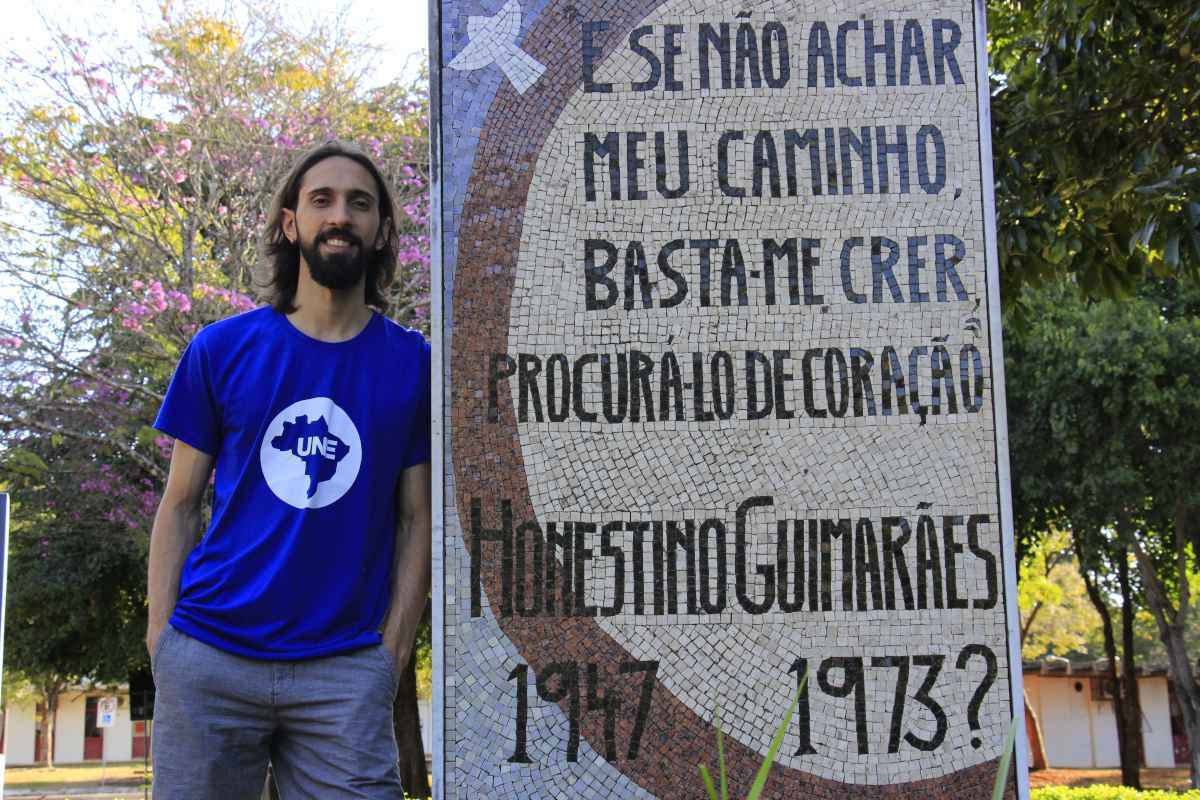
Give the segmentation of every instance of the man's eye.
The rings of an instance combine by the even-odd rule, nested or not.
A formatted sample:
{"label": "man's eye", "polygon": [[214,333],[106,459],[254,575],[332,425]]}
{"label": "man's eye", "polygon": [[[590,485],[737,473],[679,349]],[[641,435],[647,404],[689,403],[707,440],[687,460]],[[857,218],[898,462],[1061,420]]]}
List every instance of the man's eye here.
{"label": "man's eye", "polygon": [[322,206],[328,203],[327,198],[321,197],[317,197],[312,199],[311,204],[315,206]]}
{"label": "man's eye", "polygon": [[369,210],[370,204],[366,199],[361,199],[354,202],[355,207],[361,210]]}

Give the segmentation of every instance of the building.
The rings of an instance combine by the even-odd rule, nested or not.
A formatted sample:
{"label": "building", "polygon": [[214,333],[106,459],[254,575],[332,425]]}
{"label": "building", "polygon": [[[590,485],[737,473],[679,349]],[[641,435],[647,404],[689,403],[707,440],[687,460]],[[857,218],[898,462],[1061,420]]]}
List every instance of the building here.
{"label": "building", "polygon": [[[1049,659],[1023,665],[1026,703],[1040,725],[1040,736],[1047,766],[1053,768],[1117,768],[1120,764],[1116,724],[1111,692],[1112,673],[1105,670],[1106,663],[1071,664],[1064,659]],[[1173,720],[1174,710],[1173,693],[1165,668],[1138,669],[1138,684],[1142,715],[1141,735],[1144,767],[1174,767],[1180,754],[1179,743],[1183,742],[1182,759],[1186,763],[1186,742],[1179,720]],[[1027,715],[1027,729],[1034,749],[1036,734]],[[1038,767],[1036,753],[1029,763]]]}
{"label": "building", "polygon": [[[113,689],[87,689],[76,687],[63,693],[60,697],[54,727],[54,762],[63,764],[105,760],[111,762],[137,760],[148,756],[147,723],[131,721],[128,685]],[[40,705],[31,702],[22,704],[15,703],[5,709],[3,733],[0,737],[0,766],[29,766],[43,761],[42,715]],[[116,696],[118,704],[113,727],[101,728],[96,725],[98,700],[107,696]],[[431,742],[429,736],[432,714],[429,700],[420,700],[418,704],[426,753],[430,752]]]}
{"label": "building", "polygon": [[[131,721],[128,688],[123,686],[113,689],[72,687],[60,696],[55,718],[53,755],[55,763],[72,763],[90,761],[129,761],[143,758],[147,753],[146,723]],[[42,749],[45,745],[41,705],[31,701],[26,703],[13,703],[4,710],[3,752],[6,766],[28,766],[44,761]],[[118,704],[114,725],[107,728],[97,727],[97,708],[100,697],[116,696]]]}

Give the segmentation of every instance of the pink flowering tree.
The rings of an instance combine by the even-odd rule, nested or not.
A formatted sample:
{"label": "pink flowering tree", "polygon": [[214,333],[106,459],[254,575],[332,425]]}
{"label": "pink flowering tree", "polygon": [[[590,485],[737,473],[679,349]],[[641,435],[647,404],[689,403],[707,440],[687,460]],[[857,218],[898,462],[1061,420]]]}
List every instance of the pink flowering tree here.
{"label": "pink flowering tree", "polygon": [[[99,531],[97,547],[114,538],[135,541],[144,552],[157,499],[168,464],[171,442],[150,427],[178,358],[199,327],[263,303],[258,239],[275,185],[301,150],[332,137],[355,141],[375,155],[394,188],[401,209],[402,259],[391,297],[393,317],[405,324],[427,330],[429,285],[426,95],[422,84],[368,86],[361,75],[372,51],[336,23],[299,33],[275,17],[256,12],[240,23],[166,6],[139,47],[123,50],[59,33],[41,61],[3,58],[6,78],[0,91],[0,317],[0,481],[14,492],[17,519],[53,520],[78,530]],[[144,572],[130,576],[144,593]]]}

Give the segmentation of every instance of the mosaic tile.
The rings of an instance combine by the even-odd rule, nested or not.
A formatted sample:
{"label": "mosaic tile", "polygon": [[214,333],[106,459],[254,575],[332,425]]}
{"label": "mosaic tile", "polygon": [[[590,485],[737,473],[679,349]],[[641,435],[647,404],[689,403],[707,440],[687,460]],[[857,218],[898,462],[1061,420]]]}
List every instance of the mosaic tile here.
{"label": "mosaic tile", "polygon": [[700,796],[697,763],[716,765],[714,703],[719,700],[734,793],[745,793],[790,702],[799,697],[766,798],[988,798],[1020,680],[1011,651],[1014,567],[1007,502],[999,343],[991,338],[998,302],[986,215],[988,137],[981,137],[975,8],[966,2],[828,3],[755,0],[734,5],[687,0],[445,0],[436,4],[435,126],[439,137],[438,192],[445,489],[440,543],[438,790],[447,798],[679,798]]}

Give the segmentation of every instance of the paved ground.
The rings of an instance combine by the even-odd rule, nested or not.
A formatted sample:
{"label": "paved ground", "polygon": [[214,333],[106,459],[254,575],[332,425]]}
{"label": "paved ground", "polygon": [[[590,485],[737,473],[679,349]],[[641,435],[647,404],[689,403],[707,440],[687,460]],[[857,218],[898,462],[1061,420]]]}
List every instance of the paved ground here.
{"label": "paved ground", "polygon": [[[58,788],[50,790],[25,788],[4,790],[4,797],[26,800],[141,800],[143,793],[138,786],[93,786],[81,785],[70,789]],[[1055,786],[1085,786],[1101,784],[1120,785],[1120,770],[1081,770],[1051,769],[1031,773],[1030,782],[1032,787]],[[1189,774],[1186,768],[1173,769],[1142,769],[1141,774],[1143,788],[1158,789],[1187,790],[1189,783]]]}
{"label": "paved ground", "polygon": [[149,791],[144,792],[138,787],[127,787],[123,788],[108,786],[104,787],[94,786],[85,786],[68,790],[64,789],[57,789],[50,791],[43,790],[21,789],[11,790],[6,788],[3,797],[8,798],[21,798],[21,800],[140,800],[144,797],[149,798]]}

